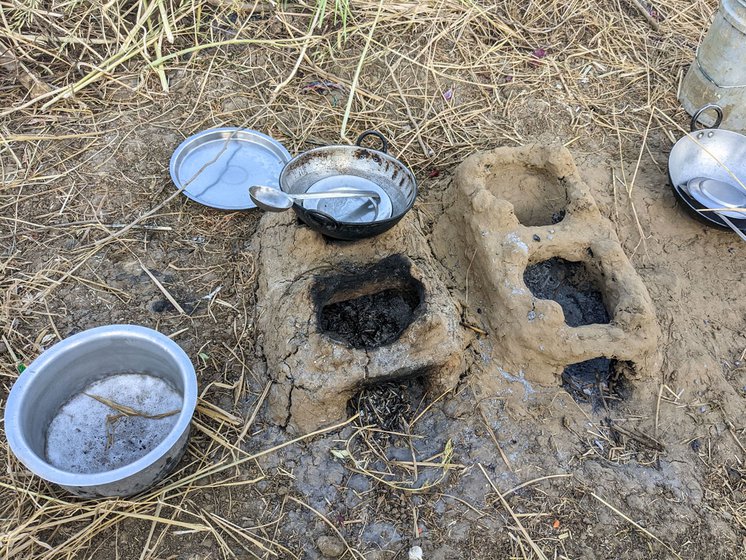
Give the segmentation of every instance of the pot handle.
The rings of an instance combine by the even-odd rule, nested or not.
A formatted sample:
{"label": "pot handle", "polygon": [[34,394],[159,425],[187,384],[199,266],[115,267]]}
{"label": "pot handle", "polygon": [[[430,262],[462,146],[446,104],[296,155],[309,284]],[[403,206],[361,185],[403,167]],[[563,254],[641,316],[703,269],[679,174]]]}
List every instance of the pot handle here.
{"label": "pot handle", "polygon": [[721,107],[716,104],[711,103],[705,105],[696,111],[692,117],[690,127],[691,132],[695,132],[697,130],[697,123],[699,118],[702,113],[708,110],[714,110],[717,116],[715,122],[713,126],[708,128],[716,129],[719,128],[723,118],[723,111]]}
{"label": "pot handle", "polygon": [[379,132],[372,130],[367,130],[360,134],[355,142],[356,145],[362,147],[362,143],[365,138],[369,136],[375,136],[381,143],[381,147],[378,151],[385,153],[389,152],[388,151],[388,142],[386,138]]}
{"label": "pot handle", "polygon": [[328,214],[317,210],[309,209],[304,209],[307,217],[319,227],[331,230],[336,230],[340,228],[340,223]]}

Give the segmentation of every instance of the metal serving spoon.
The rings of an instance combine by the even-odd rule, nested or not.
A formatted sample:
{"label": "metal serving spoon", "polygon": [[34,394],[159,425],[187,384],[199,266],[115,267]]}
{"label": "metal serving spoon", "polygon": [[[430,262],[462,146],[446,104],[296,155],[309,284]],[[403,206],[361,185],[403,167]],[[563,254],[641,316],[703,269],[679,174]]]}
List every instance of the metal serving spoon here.
{"label": "metal serving spoon", "polygon": [[336,190],[319,193],[291,194],[286,193],[278,189],[265,186],[255,185],[249,188],[250,199],[260,208],[266,211],[275,212],[280,212],[290,209],[296,201],[315,199],[344,198],[371,198],[375,202],[380,200],[380,195],[374,191],[341,188]]}

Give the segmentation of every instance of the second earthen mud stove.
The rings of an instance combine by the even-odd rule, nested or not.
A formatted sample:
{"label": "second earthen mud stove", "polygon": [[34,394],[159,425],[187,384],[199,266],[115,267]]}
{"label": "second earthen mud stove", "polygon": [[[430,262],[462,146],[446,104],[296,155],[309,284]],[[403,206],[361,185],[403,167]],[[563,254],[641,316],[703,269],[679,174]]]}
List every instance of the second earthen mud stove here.
{"label": "second earthen mud stove", "polygon": [[[499,393],[506,379],[517,378],[544,386],[556,384],[565,368],[585,361],[603,359],[624,362],[630,378],[650,376],[660,362],[657,347],[659,330],[652,302],[642,281],[624,253],[610,221],[601,215],[568,150],[558,146],[531,145],[519,148],[502,148],[469,157],[459,168],[445,202],[446,211],[435,228],[432,241],[436,256],[452,274],[454,292],[468,298],[468,308],[484,310],[477,320],[490,334],[481,345],[490,358],[488,366],[479,360],[473,387],[487,394]],[[592,299],[595,291],[600,309],[573,317],[556,292],[550,297],[536,288],[531,279],[542,266],[548,269],[564,267],[571,277],[578,268],[593,286],[584,297]],[[581,294],[568,294],[576,300]]]}

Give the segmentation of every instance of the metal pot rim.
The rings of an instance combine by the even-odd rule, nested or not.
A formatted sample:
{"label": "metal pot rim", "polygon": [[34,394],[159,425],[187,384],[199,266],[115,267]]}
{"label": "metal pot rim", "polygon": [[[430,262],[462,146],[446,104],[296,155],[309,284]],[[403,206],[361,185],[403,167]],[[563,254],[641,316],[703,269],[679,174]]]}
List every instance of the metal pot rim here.
{"label": "metal pot rim", "polygon": [[[62,340],[41,354],[20,374],[9,393],[4,415],[7,441],[14,454],[31,472],[48,481],[64,486],[88,487],[115,483],[138,473],[149,467],[171,450],[190,425],[197,401],[197,381],[193,365],[182,348],[172,340],[158,331],[138,325],[109,325],[85,330]],[[89,341],[92,337],[123,338],[156,341],[176,364],[184,380],[183,403],[176,423],[165,439],[143,457],[116,469],[95,473],[77,473],[62,470],[53,466],[35,452],[20,434],[16,421],[23,407],[31,404],[26,402],[26,397],[39,371],[65,353],[72,351]]]}

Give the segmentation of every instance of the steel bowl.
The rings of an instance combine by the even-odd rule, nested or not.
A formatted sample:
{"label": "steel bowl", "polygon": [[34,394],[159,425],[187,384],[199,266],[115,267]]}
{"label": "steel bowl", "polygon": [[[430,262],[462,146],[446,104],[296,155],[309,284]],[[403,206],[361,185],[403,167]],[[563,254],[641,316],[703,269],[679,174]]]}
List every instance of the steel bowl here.
{"label": "steel bowl", "polygon": [[[45,351],[22,372],[10,391],[4,415],[6,437],[13,454],[32,472],[45,480],[59,485],[77,496],[90,497],[129,496],[143,491],[162,479],[176,466],[187,447],[191,421],[197,402],[197,381],[194,368],[185,352],[167,336],[146,327],[129,325],[114,325],[90,329],[71,336]],[[164,383],[180,400],[180,406],[173,411],[163,438],[153,441],[153,446],[142,456],[117,468],[95,472],[77,472],[56,466],[50,460],[50,444],[48,440],[51,423],[62,414],[61,409],[86,392],[94,384],[126,373]],[[117,418],[117,411],[111,410],[111,418]],[[71,442],[78,435],[70,433]]]}
{"label": "steel bowl", "polygon": [[[380,194],[381,200],[379,212],[385,208],[387,212],[370,220],[362,219],[349,220],[339,219],[330,213],[296,203],[292,206],[298,217],[310,227],[328,237],[345,240],[356,240],[375,236],[395,226],[413,206],[417,195],[417,184],[414,175],[406,165],[387,153],[388,143],[382,135],[375,131],[365,131],[358,138],[355,145],[333,145],[312,149],[297,156],[285,165],[279,177],[280,189],[290,194],[300,194],[345,188],[373,190]],[[375,136],[381,143],[380,149],[372,149],[361,146],[367,136]],[[315,190],[323,184],[323,190]]]}

